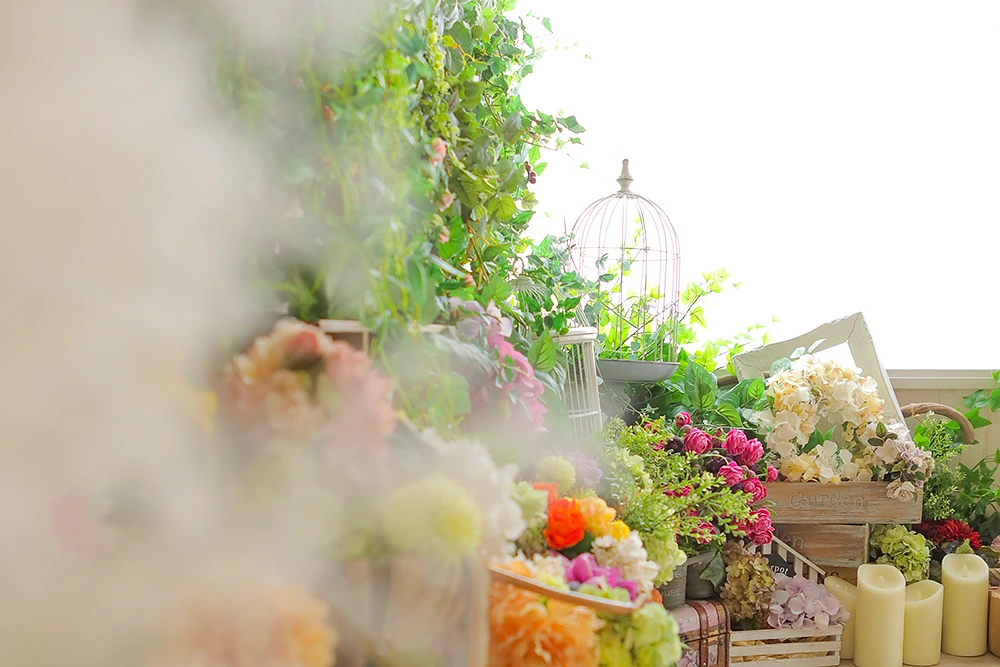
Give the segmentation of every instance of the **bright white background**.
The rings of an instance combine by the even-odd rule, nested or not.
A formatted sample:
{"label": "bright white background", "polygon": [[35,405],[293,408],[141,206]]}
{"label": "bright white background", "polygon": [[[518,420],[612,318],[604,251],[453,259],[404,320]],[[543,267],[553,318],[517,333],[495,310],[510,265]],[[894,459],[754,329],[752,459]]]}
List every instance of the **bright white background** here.
{"label": "bright white background", "polygon": [[542,213],[533,221],[532,236],[562,232],[591,201],[614,192],[622,158],[630,158],[635,191],[659,203],[670,216],[681,240],[683,280],[725,265],[744,286],[705,302],[711,336],[725,336],[753,322],[781,319],[770,327],[775,341],[800,334],[823,322],[861,310],[868,320],[883,363],[888,368],[1000,368],[1000,304],[997,300],[1000,196],[1000,2],[839,1],[727,2],[521,0],[517,10],[549,17],[555,34],[543,40],[548,50],[521,91],[528,106],[574,114],[585,128],[584,143],[552,158],[536,187]]}

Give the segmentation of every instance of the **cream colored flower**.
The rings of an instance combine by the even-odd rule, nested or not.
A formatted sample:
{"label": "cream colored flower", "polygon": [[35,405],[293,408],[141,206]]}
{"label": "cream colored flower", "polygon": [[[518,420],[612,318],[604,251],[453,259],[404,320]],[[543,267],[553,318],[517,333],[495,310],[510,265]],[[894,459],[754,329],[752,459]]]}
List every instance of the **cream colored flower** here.
{"label": "cream colored flower", "polygon": [[887,496],[902,502],[909,502],[915,497],[916,487],[910,482],[901,482],[897,480],[890,483],[887,488]]}

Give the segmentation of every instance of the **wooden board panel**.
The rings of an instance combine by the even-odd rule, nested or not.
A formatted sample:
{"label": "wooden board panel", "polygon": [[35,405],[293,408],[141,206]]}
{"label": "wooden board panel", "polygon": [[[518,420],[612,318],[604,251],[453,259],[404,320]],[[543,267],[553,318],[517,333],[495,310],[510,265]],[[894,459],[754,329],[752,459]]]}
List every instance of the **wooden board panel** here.
{"label": "wooden board panel", "polygon": [[909,524],[921,522],[922,492],[909,502],[903,502],[887,497],[886,492],[887,482],[848,482],[837,484],[775,482],[767,485],[768,494],[767,499],[774,504],[770,509],[774,524]]}
{"label": "wooden board panel", "polygon": [[775,524],[775,534],[784,542],[823,569],[828,571],[834,568],[850,568],[857,567],[867,562],[867,552],[869,532],[867,525],[831,524]]}

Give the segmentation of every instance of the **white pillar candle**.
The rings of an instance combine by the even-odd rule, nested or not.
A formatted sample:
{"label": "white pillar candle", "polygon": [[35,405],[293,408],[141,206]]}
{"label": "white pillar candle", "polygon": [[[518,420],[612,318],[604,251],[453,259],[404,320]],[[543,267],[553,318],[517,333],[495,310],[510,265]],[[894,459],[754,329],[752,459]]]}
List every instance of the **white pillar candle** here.
{"label": "white pillar candle", "polygon": [[943,600],[943,586],[937,582],[926,580],[910,584],[905,590],[903,662],[908,665],[927,666],[939,664],[941,657],[941,643]]}
{"label": "white pillar candle", "polygon": [[866,564],[859,567],[857,593],[854,650],[854,662],[857,667],[901,667],[903,649],[905,592],[905,580],[901,572],[890,564]]}
{"label": "white pillar candle", "polygon": [[840,654],[842,659],[852,659],[854,655],[855,619],[856,612],[857,590],[856,586],[836,576],[829,576],[823,581],[826,587],[840,602],[850,614],[842,633]]}
{"label": "white pillar candle", "polygon": [[982,558],[974,554],[947,554],[942,563],[942,582],[944,586],[942,649],[947,654],[959,656],[977,656],[985,654],[987,649],[989,578],[988,566]]}

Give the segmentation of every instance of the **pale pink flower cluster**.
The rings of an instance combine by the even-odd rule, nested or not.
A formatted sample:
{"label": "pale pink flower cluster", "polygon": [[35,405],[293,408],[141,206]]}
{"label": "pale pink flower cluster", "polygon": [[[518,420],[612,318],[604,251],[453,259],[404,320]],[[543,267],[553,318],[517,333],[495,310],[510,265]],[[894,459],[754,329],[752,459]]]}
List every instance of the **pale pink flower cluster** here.
{"label": "pale pink flower cluster", "polygon": [[772,593],[767,622],[771,628],[790,628],[794,629],[811,628],[826,629],[832,624],[843,624],[849,619],[849,613],[833,595],[822,585],[798,575],[791,577],[776,573],[775,578],[776,586]]}

